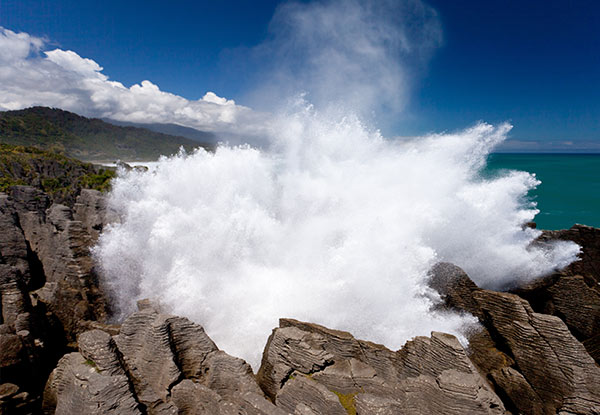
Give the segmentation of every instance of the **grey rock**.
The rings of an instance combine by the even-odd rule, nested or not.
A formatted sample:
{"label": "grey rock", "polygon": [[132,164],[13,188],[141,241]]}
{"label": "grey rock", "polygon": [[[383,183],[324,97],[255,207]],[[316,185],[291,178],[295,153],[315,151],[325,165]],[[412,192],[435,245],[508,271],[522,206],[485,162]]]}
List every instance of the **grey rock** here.
{"label": "grey rock", "polygon": [[[527,301],[514,294],[482,290],[464,280],[467,276],[456,269],[452,272],[459,278],[436,278],[435,274],[441,268],[434,268],[432,281],[439,281],[436,286],[449,308],[471,312],[479,317],[485,328],[470,334],[469,356],[484,376],[491,379],[512,410],[527,414],[583,413],[593,413],[599,405],[600,384],[599,369],[584,347],[573,335],[565,323],[558,317],[535,312]],[[519,293],[542,293],[545,302],[552,292],[555,305],[571,316],[561,315],[574,326],[580,324],[584,326],[595,319],[589,316],[577,316],[577,302],[581,311],[586,309],[585,304],[594,304],[594,292],[590,295],[582,294],[586,286],[581,277],[556,274],[520,288]],[[540,297],[530,299],[539,305]],[[441,267],[443,273],[452,266]],[[591,341],[587,347],[595,347]]]}
{"label": "grey rock", "polygon": [[50,206],[50,199],[44,192],[31,186],[23,186],[19,185],[17,186],[12,186],[10,190],[10,197],[14,202],[18,210],[24,211],[43,212]]}
{"label": "grey rock", "polygon": [[[527,300],[536,312],[558,316],[563,320],[573,335],[580,341],[585,342],[600,333],[600,292],[597,288],[597,283],[590,284],[590,279],[580,275],[569,275],[565,273],[557,273],[513,290],[514,293]],[[586,347],[591,356],[595,358],[596,362],[600,362],[600,355],[591,348]],[[593,344],[593,341],[586,344]]]}
{"label": "grey rock", "polygon": [[80,221],[93,240],[97,240],[100,233],[108,223],[115,223],[120,220],[116,211],[108,206],[106,196],[97,190],[89,189],[82,189],[80,194],[77,198],[73,208],[73,215],[75,220]]}
{"label": "grey rock", "polygon": [[205,386],[195,383],[191,380],[185,379],[178,384],[173,388],[171,393],[173,402],[177,407],[180,414],[185,415],[192,415],[211,414],[220,415],[222,412],[221,408],[222,398],[215,392]]}
{"label": "grey rock", "polygon": [[0,262],[16,268],[22,277],[24,285],[29,286],[33,277],[30,272],[27,243],[18,222],[18,217],[14,205],[7,195],[0,193]]}
{"label": "grey rock", "polygon": [[279,328],[274,330],[264,351],[262,364],[258,374],[258,382],[269,397],[273,398],[277,406],[289,412],[306,413],[343,413],[348,409],[355,410],[359,407],[368,413],[389,413],[390,407],[402,413],[487,413],[504,413],[503,404],[479,373],[456,338],[450,335],[434,332],[430,338],[420,336],[409,342],[398,352],[394,352],[380,345],[356,339],[348,333],[329,329],[318,325],[282,318]]}
{"label": "grey rock", "polygon": [[119,375],[126,376],[119,354],[116,344],[110,335],[104,331],[95,329],[81,334],[78,338],[78,344],[80,353],[86,360],[94,362],[95,366],[99,372],[111,375]]}
{"label": "grey rock", "polygon": [[166,320],[170,330],[173,347],[176,352],[176,358],[183,374],[186,378],[193,379],[200,379],[204,374],[205,362],[208,354],[218,350],[217,346],[214,343],[207,335],[202,327],[185,318],[177,317],[171,317]]}
{"label": "grey rock", "polygon": [[517,411],[527,414],[538,415],[542,415],[544,405],[540,398],[527,381],[518,371],[510,367],[506,367],[499,370],[494,370],[489,374],[498,390],[502,392],[508,401],[510,407]]}
{"label": "grey rock", "polygon": [[98,286],[93,261],[90,255],[90,249],[95,241],[80,221],[74,220],[71,209],[64,205],[55,204],[48,207],[48,201],[44,194],[35,188],[24,186],[17,186],[12,189],[12,199],[24,237],[41,264],[47,287],[40,288],[38,297],[53,314],[57,316],[64,328],[67,339],[73,342],[80,331],[79,325],[80,321],[93,320],[104,321],[106,317],[106,307],[104,298]]}
{"label": "grey rock", "polygon": [[361,414],[386,415],[394,415],[403,413],[404,409],[402,405],[393,399],[367,393],[362,393],[355,397],[355,401],[356,413]]}
{"label": "grey rock", "polygon": [[179,410],[179,414],[191,415],[212,414],[216,415],[243,414],[254,414],[258,415],[262,414],[285,415],[285,412],[277,408],[262,395],[258,395],[248,392],[238,395],[236,399],[231,401],[224,398],[216,392],[201,384],[185,379],[175,386],[172,390],[172,400]]}
{"label": "grey rock", "polygon": [[526,301],[513,294],[481,290],[473,294],[486,316],[487,323],[502,340],[514,358],[520,372],[543,402],[543,413],[596,413],[600,407],[600,369],[586,351],[582,344],[574,338],[564,323],[557,317],[535,313]]}
{"label": "grey rock", "polygon": [[26,293],[26,289],[21,282],[21,275],[16,267],[6,264],[0,264],[0,281],[1,311],[2,322],[10,325],[14,325],[19,315],[29,310],[31,306],[29,297]]}
{"label": "grey rock", "polygon": [[127,378],[122,375],[110,375],[99,370],[94,362],[85,358],[79,353],[69,353],[62,358],[53,372],[47,384],[44,399],[44,408],[46,412],[51,412],[54,403],[56,415],[87,414],[141,414],[138,403],[130,390]]}
{"label": "grey rock", "polygon": [[479,290],[477,286],[460,267],[450,263],[440,262],[433,266],[429,273],[429,286],[438,292],[441,296],[446,307],[459,310],[466,311],[478,317],[482,317],[479,306],[472,296],[473,292]]}
{"label": "grey rock", "polygon": [[290,413],[344,415],[348,414],[341,404],[338,396],[322,384],[304,375],[298,375],[286,383],[277,396],[276,401],[276,405],[280,408]]}
{"label": "grey rock", "polygon": [[151,407],[167,402],[171,387],[177,383],[181,375],[172,352],[170,334],[167,320],[169,316],[159,314],[151,309],[142,311],[132,314],[122,325],[120,335],[113,337],[116,343],[130,374],[139,401],[147,407]]}
{"label": "grey rock", "polygon": [[587,279],[596,283],[595,289],[600,290],[600,287],[596,285],[600,282],[600,228],[596,228],[583,225],[577,224],[566,230],[548,231],[544,231],[541,237],[539,238],[538,243],[551,243],[558,240],[568,241],[572,241],[578,244],[582,249],[582,251],[579,256],[580,260],[572,263],[565,269],[560,271],[562,275],[580,275]]}
{"label": "grey rock", "polygon": [[[80,334],[78,338],[79,353],[74,353],[60,362],[47,385],[44,397],[44,409],[50,413],[54,407],[74,411],[80,410],[74,403],[75,396],[82,401],[82,407],[93,406],[96,402],[96,395],[83,394],[67,382],[80,369],[82,361],[105,378],[88,378],[85,382],[102,382],[114,385],[101,390],[121,394],[126,385],[134,400],[140,404],[140,408],[149,414],[205,413],[226,414],[284,414],[266,398],[260,389],[248,364],[219,350],[201,327],[184,318],[159,313],[154,307],[149,307],[131,315],[125,320],[118,335],[112,336],[106,332],[95,329]],[[115,399],[119,402],[126,398],[122,396]]]}
{"label": "grey rock", "polygon": [[[153,307],[146,307],[132,315],[123,323],[119,335],[114,337],[118,350],[122,353],[124,363],[132,380],[139,401],[155,412],[154,408],[161,404],[177,406],[182,411],[192,413],[205,407],[219,407],[219,413],[247,413],[251,414],[276,413],[276,408],[266,400],[256,381],[249,365],[244,361],[220,351],[200,326],[184,318],[161,314]],[[183,398],[194,391],[201,395],[197,402]],[[181,385],[181,379],[194,380]],[[178,399],[172,398],[176,386]]]}

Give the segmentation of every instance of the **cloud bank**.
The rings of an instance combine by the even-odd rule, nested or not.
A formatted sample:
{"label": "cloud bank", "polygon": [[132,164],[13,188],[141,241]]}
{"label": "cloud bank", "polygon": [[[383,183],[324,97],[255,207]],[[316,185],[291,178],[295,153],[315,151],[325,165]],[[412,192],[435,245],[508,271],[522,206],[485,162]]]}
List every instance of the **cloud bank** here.
{"label": "cloud bank", "polygon": [[72,111],[85,116],[144,123],[154,122],[178,124],[207,131],[244,133],[255,134],[260,123],[261,115],[247,107],[237,105],[234,101],[220,97],[209,91],[200,100],[190,100],[162,90],[147,79],[128,88],[119,82],[110,80],[98,63],[91,59],[84,58],[72,51],[57,49],[45,51],[47,43],[44,39],[25,33],[16,33],[0,26],[0,110],[14,110],[38,105],[54,107]]}
{"label": "cloud bank", "polygon": [[73,51],[59,49],[49,50],[47,40],[27,33],[19,33],[0,27],[0,110],[14,110],[38,105],[62,108],[86,116],[142,123],[173,123],[206,131],[217,132],[227,139],[234,135],[254,144],[264,143],[274,120],[269,113],[276,113],[283,102],[303,94],[305,100],[321,110],[335,108],[339,113],[354,113],[365,119],[381,121],[381,114],[395,116],[405,107],[413,78],[424,66],[432,52],[441,43],[441,29],[435,10],[418,0],[393,1],[323,0],[308,3],[292,1],[281,4],[272,18],[267,39],[241,56],[232,56],[238,62],[244,62],[244,72],[235,76],[253,76],[248,74],[254,72],[260,74],[249,82],[253,91],[247,97],[252,106],[269,112],[262,113],[208,91],[200,100],[191,100],[162,90],[148,79],[128,87],[108,77],[100,64]]}

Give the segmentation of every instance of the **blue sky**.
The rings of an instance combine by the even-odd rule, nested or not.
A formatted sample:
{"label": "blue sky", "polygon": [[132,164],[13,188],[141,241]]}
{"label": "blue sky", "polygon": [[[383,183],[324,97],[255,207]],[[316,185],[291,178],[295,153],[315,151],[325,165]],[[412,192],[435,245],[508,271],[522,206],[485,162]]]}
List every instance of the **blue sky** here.
{"label": "blue sky", "polygon": [[[384,129],[388,134],[413,135],[429,132],[460,129],[480,120],[493,123],[508,121],[515,125],[511,135],[515,148],[533,149],[576,148],[600,149],[600,5],[597,1],[500,1],[432,0],[427,3],[435,12],[440,31],[438,42],[429,48],[427,59],[418,65],[410,65],[410,83],[405,104]],[[82,57],[92,59],[104,68],[102,73],[128,87],[147,79],[164,90],[191,100],[201,99],[208,90],[242,105],[253,105],[250,94],[266,65],[249,52],[270,39],[269,24],[279,3],[275,1],[230,1],[226,2],[178,1],[106,1],[100,2],[65,0],[42,1],[22,0],[1,0],[0,5],[0,26],[15,32],[23,32],[46,39],[46,49],[72,50]]]}

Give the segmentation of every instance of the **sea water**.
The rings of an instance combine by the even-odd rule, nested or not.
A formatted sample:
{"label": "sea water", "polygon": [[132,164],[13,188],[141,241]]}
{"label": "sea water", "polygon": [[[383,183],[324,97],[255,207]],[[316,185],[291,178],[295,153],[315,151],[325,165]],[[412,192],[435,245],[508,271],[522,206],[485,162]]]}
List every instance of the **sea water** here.
{"label": "sea water", "polygon": [[539,228],[552,230],[569,228],[576,223],[600,227],[600,154],[517,154],[495,153],[489,156],[486,171],[488,175],[495,175],[507,170],[526,171],[534,174],[541,183],[537,188],[530,190],[529,195],[530,200],[535,201],[540,212],[534,220]]}

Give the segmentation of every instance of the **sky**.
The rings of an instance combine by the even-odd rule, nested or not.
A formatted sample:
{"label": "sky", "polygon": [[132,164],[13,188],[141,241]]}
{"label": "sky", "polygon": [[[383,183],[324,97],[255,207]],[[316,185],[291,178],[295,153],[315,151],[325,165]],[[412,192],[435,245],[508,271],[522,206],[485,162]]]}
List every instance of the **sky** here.
{"label": "sky", "polygon": [[[0,108],[9,110],[34,104],[58,106],[88,115],[135,121],[174,122],[205,130],[233,131],[263,124],[264,115],[295,90],[309,91],[308,99],[318,104],[330,97],[362,109],[358,112],[375,121],[387,136],[408,136],[461,129],[480,121],[492,123],[509,122],[514,126],[505,150],[526,151],[600,151],[600,5],[597,1],[429,0],[361,2],[340,0],[290,2],[274,1],[146,1],[0,0],[0,26],[5,30],[0,40]],[[343,85],[353,85],[353,94],[343,90]]]}

